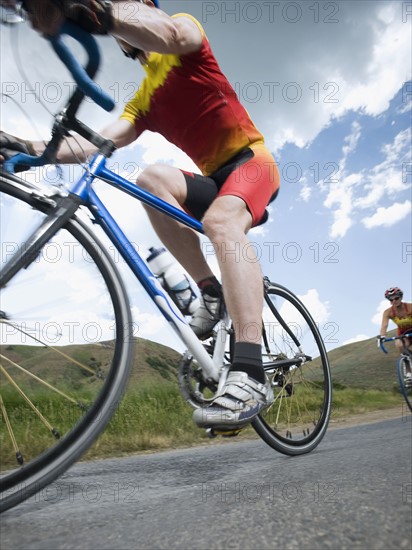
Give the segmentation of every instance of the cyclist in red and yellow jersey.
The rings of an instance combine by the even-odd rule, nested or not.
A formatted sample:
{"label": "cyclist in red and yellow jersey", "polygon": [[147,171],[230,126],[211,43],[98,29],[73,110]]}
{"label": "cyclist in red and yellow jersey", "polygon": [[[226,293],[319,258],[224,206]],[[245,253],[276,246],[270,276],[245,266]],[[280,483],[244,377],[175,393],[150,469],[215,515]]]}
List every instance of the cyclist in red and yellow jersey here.
{"label": "cyclist in red and yellow jersey", "polygon": [[[408,333],[412,333],[412,303],[406,303],[402,301],[403,295],[403,291],[397,287],[391,287],[385,292],[385,296],[391,303],[391,307],[384,311],[382,321],[380,333],[380,338],[384,338],[386,334],[388,326],[390,320],[396,324],[398,328],[398,336]],[[403,346],[401,340],[395,340],[395,344],[400,354],[402,351]],[[412,342],[410,338],[406,338],[406,346],[410,347]]]}
{"label": "cyclist in red and yellow jersey", "polygon": [[[262,275],[257,258],[251,258],[247,231],[267,219],[266,206],[277,196],[279,177],[275,161],[265,145],[264,140],[218,65],[204,30],[196,19],[184,12],[170,17],[158,8],[158,3],[150,0],[109,2],[102,0],[25,0],[23,4],[34,27],[41,33],[56,34],[65,16],[93,33],[113,35],[128,56],[140,60],[146,75],[134,98],[127,104],[121,117],[102,131],[102,135],[113,140],[117,148],[133,143],[145,130],[157,132],[184,151],[199,168],[200,174],[188,173],[172,166],[156,165],[146,168],[138,178],[137,184],[170,203],[189,212],[203,222],[204,232],[214,245],[224,287],[224,299],[235,328],[236,338],[233,363],[223,393],[206,409],[195,411],[194,418],[197,425],[205,427],[240,427],[252,421],[267,403],[271,390],[262,366],[261,347],[261,324],[263,301]],[[190,322],[199,339],[207,337],[221,315],[223,298],[220,284],[206,263],[196,233],[149,207],[147,213],[160,239],[197,282],[202,294],[202,304]],[[59,162],[76,162],[75,155],[90,154],[95,150],[85,140],[69,138],[69,144],[63,144],[58,154]],[[32,153],[41,154],[45,146],[40,142],[28,143],[3,133],[1,140],[3,158],[14,148],[20,150],[25,147]],[[248,247],[248,255],[232,253]]]}

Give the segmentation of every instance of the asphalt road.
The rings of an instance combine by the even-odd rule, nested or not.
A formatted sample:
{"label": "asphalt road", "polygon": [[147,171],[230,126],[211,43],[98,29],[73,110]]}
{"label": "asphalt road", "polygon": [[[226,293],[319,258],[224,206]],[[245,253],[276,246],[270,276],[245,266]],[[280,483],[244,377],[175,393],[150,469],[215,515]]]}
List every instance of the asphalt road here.
{"label": "asphalt road", "polygon": [[262,441],[228,442],[223,444],[76,465],[63,477],[41,493],[1,516],[1,550],[22,549],[74,549],[78,550],[111,549],[285,549],[410,549],[412,545],[412,421],[410,416],[367,425],[329,431],[320,446],[311,454],[293,458],[278,454]]}

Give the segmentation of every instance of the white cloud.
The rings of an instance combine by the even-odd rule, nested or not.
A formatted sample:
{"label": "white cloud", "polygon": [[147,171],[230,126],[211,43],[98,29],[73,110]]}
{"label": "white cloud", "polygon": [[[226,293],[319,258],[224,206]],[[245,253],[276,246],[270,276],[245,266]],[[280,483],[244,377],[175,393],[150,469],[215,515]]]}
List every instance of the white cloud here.
{"label": "white cloud", "polygon": [[257,226],[251,229],[249,233],[252,237],[263,237],[269,234],[269,230],[267,226],[269,224],[265,224],[263,225]]}
{"label": "white cloud", "polygon": [[15,136],[24,136],[25,139],[34,140],[39,140],[46,139],[47,136],[51,137],[50,133],[52,122],[49,116],[45,116],[42,120],[38,119],[34,120],[30,117],[22,116],[22,112],[16,113],[15,110],[15,105],[9,100],[5,98],[4,103],[8,106],[5,108],[3,104],[2,108],[3,130]]}
{"label": "white cloud", "polygon": [[362,108],[366,113],[374,116],[378,115],[387,109],[390,101],[399,88],[399,84],[410,78],[411,74],[406,67],[411,67],[411,63],[404,64],[410,58],[411,30],[410,25],[404,23],[399,12],[399,3],[393,1],[393,5],[385,4],[377,10],[376,19],[372,18],[371,22],[375,33],[375,39],[371,46],[371,58],[358,85],[352,86],[350,92],[346,95],[342,106],[343,110],[351,109],[356,110]]}
{"label": "white cloud", "polygon": [[398,111],[399,114],[408,113],[412,112],[412,99],[408,97],[406,97],[402,106],[402,107],[399,108]]}
{"label": "white cloud", "polygon": [[299,295],[299,298],[310,312],[313,318],[317,324],[321,324],[326,322],[329,318],[330,313],[329,308],[329,304],[327,301],[323,302],[321,300],[317,289],[310,289],[303,295]]}
{"label": "white cloud", "polygon": [[155,334],[159,337],[166,328],[167,327],[167,323],[163,315],[159,314],[144,312],[140,310],[138,306],[132,306],[132,312],[133,322],[135,323],[134,334],[139,337],[146,338],[152,338]]}
{"label": "white cloud", "polygon": [[157,163],[166,163],[184,170],[191,171],[199,173],[199,169],[187,155],[178,148],[172,144],[159,134],[151,132],[145,132],[139,139],[137,143],[143,147],[142,158],[144,165],[151,165]]}
{"label": "white cloud", "polygon": [[352,174],[346,175],[345,170],[348,159],[355,150],[361,136],[361,125],[356,121],[351,124],[351,133],[344,138],[344,144],[342,148],[343,156],[339,163],[340,175],[340,179],[336,178],[330,180],[330,183],[320,182],[320,188],[325,188],[329,184],[329,191],[324,203],[326,207],[332,209],[336,206],[333,212],[333,222],[330,231],[331,238],[339,238],[344,236],[352,225],[353,195],[352,187],[356,186],[359,182],[361,178],[360,174]]}
{"label": "white cloud", "polygon": [[381,325],[383,313],[388,307],[388,302],[386,299],[382,299],[377,306],[375,314],[372,316],[371,321],[374,325],[378,325],[380,327]]}
{"label": "white cloud", "polygon": [[303,202],[307,202],[310,200],[313,191],[306,175],[302,175],[302,176],[299,181],[300,187],[299,193],[299,197]]}
{"label": "white cloud", "polygon": [[381,226],[389,227],[400,221],[407,216],[411,214],[411,208],[412,204],[411,201],[407,200],[402,203],[396,203],[386,208],[382,207],[378,207],[375,213],[371,216],[363,219],[362,222],[367,229],[369,229]]}
{"label": "white cloud", "polygon": [[185,347],[175,333],[175,332],[165,319],[161,313],[152,313],[153,309],[151,307],[149,312],[143,310],[137,305],[132,306],[133,330],[134,337],[147,339],[169,347],[181,353],[185,351]]}
{"label": "white cloud", "polygon": [[339,206],[333,210],[333,222],[330,231],[330,238],[339,238],[344,236],[352,225],[351,212],[352,214],[352,197],[350,189],[344,189],[344,181],[340,184],[334,185],[323,204],[328,208],[331,208],[337,205]]}
{"label": "white cloud", "polygon": [[402,171],[403,164],[407,162],[410,154],[411,132],[410,128],[398,133],[395,137],[392,143],[387,143],[382,146],[382,153],[385,155],[383,161],[373,167],[368,171],[363,174],[361,188],[363,195],[356,198],[354,206],[361,209],[375,207],[378,201],[387,196],[391,198],[408,189],[408,185],[404,180],[404,175]]}
{"label": "white cloud", "polygon": [[331,238],[342,238],[357,221],[362,210],[374,208],[374,213],[362,219],[363,226],[370,228],[382,225],[389,226],[406,217],[410,211],[410,201],[394,203],[390,206],[375,206],[385,198],[391,201],[398,195],[407,190],[409,186],[404,180],[405,176],[402,171],[402,167],[409,157],[410,151],[411,129],[407,129],[398,133],[392,142],[383,144],[381,151],[384,156],[383,160],[376,165],[360,172],[348,173],[346,166],[351,153],[356,150],[356,146],[360,138],[360,124],[354,123],[351,128],[351,132],[344,140],[343,155],[339,163],[339,177],[329,182],[321,181],[318,188],[328,192],[323,206],[332,210],[333,220],[329,231]]}
{"label": "white cloud", "polygon": [[[262,123],[257,125],[263,128],[275,151],[280,150],[287,141],[302,147],[313,141],[322,129],[330,125],[333,120],[342,117],[350,111],[357,111],[377,117],[386,110],[403,83],[411,79],[411,26],[402,22],[402,2],[357,2],[355,7],[353,3],[343,1],[338,3],[337,23],[315,29],[308,18],[305,26],[291,25],[278,35],[279,43],[288,43],[288,52],[272,71],[280,84],[274,105],[262,104]],[[300,100],[295,103],[287,102],[281,88],[297,80],[302,92]],[[330,40],[334,47],[325,49],[325,40]],[[309,59],[317,60],[311,64]],[[269,59],[266,66],[271,67]]]}
{"label": "white cloud", "polygon": [[400,157],[405,156],[410,154],[411,132],[411,128],[407,128],[407,129],[397,134],[393,142],[383,146],[383,151],[386,156],[385,162],[389,164],[397,161]]}
{"label": "white cloud", "polygon": [[345,169],[347,160],[351,153],[354,152],[361,136],[361,125],[356,121],[351,124],[351,134],[345,137],[344,141],[344,145],[342,149],[343,155],[340,164],[340,170],[343,172]]}
{"label": "white cloud", "polygon": [[303,185],[300,192],[300,197],[304,202],[308,202],[312,194],[312,190],[310,186],[307,184],[303,184]]}
{"label": "white cloud", "polygon": [[[348,56],[346,60],[339,60],[336,78],[339,88],[339,96],[340,100],[332,114],[338,117],[342,116],[349,111],[360,111],[376,117],[387,109],[390,101],[398,91],[401,84],[411,78],[411,52],[410,48],[411,38],[411,31],[410,26],[402,22],[401,7],[401,2],[383,3],[382,7],[377,3],[367,5],[371,8],[367,12],[357,13],[357,22],[365,31],[364,35],[358,34],[352,36],[350,47],[346,48],[344,54]],[[350,3],[341,3],[348,11]],[[355,28],[350,27],[348,32],[353,33]]]}

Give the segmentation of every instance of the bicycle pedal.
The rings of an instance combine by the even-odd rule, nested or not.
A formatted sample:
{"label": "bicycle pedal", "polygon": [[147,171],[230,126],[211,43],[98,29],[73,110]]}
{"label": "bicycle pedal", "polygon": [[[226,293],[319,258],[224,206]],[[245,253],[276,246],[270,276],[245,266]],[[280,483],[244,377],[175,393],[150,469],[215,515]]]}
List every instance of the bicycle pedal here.
{"label": "bicycle pedal", "polygon": [[245,428],[243,427],[239,428],[233,429],[224,429],[208,428],[206,431],[208,437],[210,438],[214,438],[218,436],[226,437],[227,438],[234,437],[238,436],[240,432]]}

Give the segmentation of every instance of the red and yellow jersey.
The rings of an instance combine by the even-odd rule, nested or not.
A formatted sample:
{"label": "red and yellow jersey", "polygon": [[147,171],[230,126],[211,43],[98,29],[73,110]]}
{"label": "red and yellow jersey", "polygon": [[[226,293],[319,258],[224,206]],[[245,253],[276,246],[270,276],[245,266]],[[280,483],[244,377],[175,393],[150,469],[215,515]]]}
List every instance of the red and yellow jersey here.
{"label": "red and yellow jersey", "polygon": [[244,107],[240,103],[232,87],[222,72],[213,54],[203,29],[198,21],[188,14],[178,14],[172,17],[189,17],[197,24],[202,33],[203,41],[199,51],[183,55],[151,53],[145,66],[146,76],[134,97],[126,106],[121,118],[126,119],[134,125],[138,135],[147,130],[159,133],[186,153],[195,163],[204,175],[209,175],[250,144],[263,141],[263,136],[256,128]]}
{"label": "red and yellow jersey", "polygon": [[407,332],[412,332],[412,305],[405,303],[401,303],[399,309],[403,307],[404,315],[400,316],[396,314],[395,308],[392,305],[390,318],[398,327],[398,334],[400,335]]}

